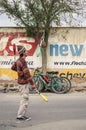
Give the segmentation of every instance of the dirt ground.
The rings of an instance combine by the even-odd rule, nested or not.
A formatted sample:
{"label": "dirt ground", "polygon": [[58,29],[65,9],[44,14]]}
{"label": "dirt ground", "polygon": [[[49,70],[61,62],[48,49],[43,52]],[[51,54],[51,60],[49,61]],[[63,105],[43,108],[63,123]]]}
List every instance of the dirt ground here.
{"label": "dirt ground", "polygon": [[72,88],[71,87],[71,92],[78,91],[76,92],[80,92],[83,91],[81,92],[86,91],[86,77],[84,78],[75,78],[71,80]]}
{"label": "dirt ground", "polygon": [[[17,80],[0,80],[0,91],[5,92],[11,92],[9,91],[14,92],[18,92],[19,89],[18,88]],[[71,88],[70,93],[74,92],[78,91],[76,92],[81,92],[86,91],[86,77],[84,78],[73,78],[71,81],[70,79],[71,83]]]}

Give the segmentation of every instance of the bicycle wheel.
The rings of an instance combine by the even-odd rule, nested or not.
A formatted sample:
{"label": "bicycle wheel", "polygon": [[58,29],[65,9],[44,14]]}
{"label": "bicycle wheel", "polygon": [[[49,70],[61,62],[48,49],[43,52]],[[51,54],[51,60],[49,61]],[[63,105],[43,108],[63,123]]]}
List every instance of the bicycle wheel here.
{"label": "bicycle wheel", "polygon": [[63,77],[56,77],[53,79],[54,81],[52,85],[52,88],[53,92],[57,93],[58,94],[62,94],[66,93],[70,90],[71,86],[71,83],[69,82],[70,81]]}
{"label": "bicycle wheel", "polygon": [[40,77],[34,76],[33,75],[33,79],[36,86],[39,92],[43,91],[44,87],[44,85],[42,81],[41,82]]}
{"label": "bicycle wheel", "polygon": [[67,83],[66,92],[65,93],[69,92],[71,88],[71,82],[68,78],[64,77],[62,77],[65,81]]}

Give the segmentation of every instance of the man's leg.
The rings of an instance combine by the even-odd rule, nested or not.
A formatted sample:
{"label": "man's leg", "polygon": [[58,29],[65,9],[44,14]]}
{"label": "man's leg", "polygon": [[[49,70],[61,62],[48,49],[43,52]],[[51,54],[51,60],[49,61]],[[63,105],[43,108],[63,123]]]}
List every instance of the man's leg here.
{"label": "man's leg", "polygon": [[19,86],[20,88],[21,99],[19,108],[17,116],[19,118],[25,116],[29,103],[29,84],[25,84],[27,85],[21,85]]}

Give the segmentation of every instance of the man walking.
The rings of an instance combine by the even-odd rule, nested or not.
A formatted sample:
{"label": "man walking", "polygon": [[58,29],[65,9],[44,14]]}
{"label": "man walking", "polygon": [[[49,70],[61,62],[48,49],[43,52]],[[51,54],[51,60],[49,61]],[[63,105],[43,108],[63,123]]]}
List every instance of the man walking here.
{"label": "man walking", "polygon": [[29,68],[27,66],[27,62],[25,60],[27,56],[27,52],[25,48],[26,47],[24,47],[20,45],[18,45],[17,48],[19,55],[19,59],[12,65],[11,69],[15,71],[17,71],[18,77],[19,90],[21,95],[21,99],[19,109],[17,115],[17,119],[20,120],[30,120],[31,118],[32,117],[28,117],[27,118],[26,113],[29,103],[29,85],[31,85],[33,89],[34,90],[36,91],[37,90],[34,83],[32,78],[30,74]]}

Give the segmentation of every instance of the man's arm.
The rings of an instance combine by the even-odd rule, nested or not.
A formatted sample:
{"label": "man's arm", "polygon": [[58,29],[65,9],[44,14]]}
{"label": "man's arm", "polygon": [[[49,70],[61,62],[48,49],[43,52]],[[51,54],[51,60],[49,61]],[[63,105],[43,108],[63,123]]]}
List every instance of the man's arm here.
{"label": "man's arm", "polygon": [[11,68],[13,71],[17,71],[17,66],[16,61],[12,66]]}
{"label": "man's arm", "polygon": [[28,81],[31,85],[34,90],[36,90],[36,89],[33,79],[31,75],[28,67],[27,68],[27,63],[24,61],[22,68],[23,70],[24,76]]}

